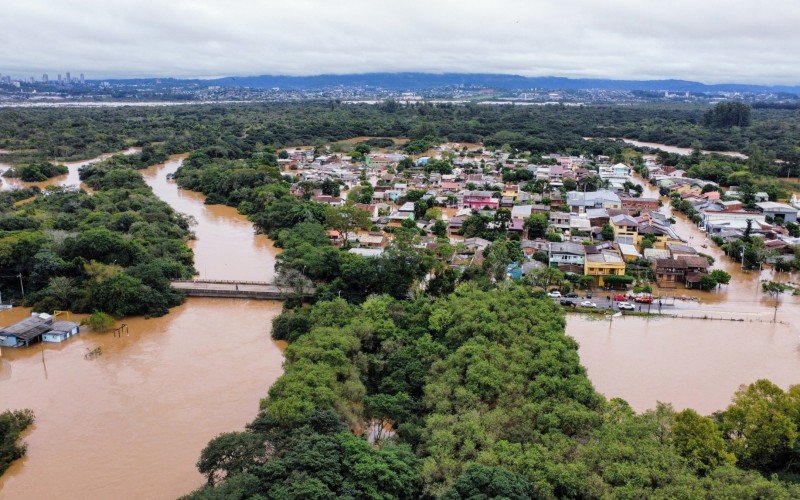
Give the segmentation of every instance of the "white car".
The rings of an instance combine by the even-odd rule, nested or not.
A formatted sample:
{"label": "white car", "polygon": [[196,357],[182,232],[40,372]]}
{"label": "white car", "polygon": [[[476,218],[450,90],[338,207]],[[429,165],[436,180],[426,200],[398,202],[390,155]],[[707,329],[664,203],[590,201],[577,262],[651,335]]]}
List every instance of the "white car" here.
{"label": "white car", "polygon": [[620,310],[635,310],[636,308],[634,305],[629,302],[619,302],[617,305]]}
{"label": "white car", "polygon": [[552,298],[559,298],[562,296],[560,292],[556,290],[555,290],[548,292],[548,296]]}
{"label": "white car", "polygon": [[583,301],[580,304],[581,307],[596,308],[597,306],[597,304],[591,301],[587,300]]}

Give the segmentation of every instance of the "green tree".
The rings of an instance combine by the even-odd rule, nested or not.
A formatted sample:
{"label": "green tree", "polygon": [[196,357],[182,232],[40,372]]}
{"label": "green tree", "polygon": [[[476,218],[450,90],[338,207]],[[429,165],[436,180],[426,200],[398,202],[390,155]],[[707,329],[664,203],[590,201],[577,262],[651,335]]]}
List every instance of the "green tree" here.
{"label": "green tree", "polygon": [[719,429],[712,419],[701,416],[693,410],[687,409],[676,414],[672,428],[672,442],[680,455],[684,457],[692,468],[702,475],[706,475],[713,469],[727,464],[732,465],[735,461],[735,456],[727,451],[725,442]]}
{"label": "green tree", "polygon": [[81,324],[88,326],[95,332],[105,332],[113,328],[115,321],[113,317],[102,312],[96,311],[88,317],[81,321]]}
{"label": "green tree", "polygon": [[484,259],[482,266],[491,279],[495,281],[503,281],[506,277],[508,265],[514,262],[521,262],[524,257],[519,242],[503,238],[495,241],[484,251]]}
{"label": "green tree", "polygon": [[0,414],[0,477],[14,460],[22,457],[26,452],[26,446],[20,442],[21,433],[34,422],[34,415],[32,410],[16,410],[18,411],[7,410]]}
{"label": "green tree", "polygon": [[559,286],[563,283],[565,276],[563,272],[554,267],[542,267],[544,268],[535,269],[526,275],[526,280],[530,285],[542,288],[548,290],[550,287]]}
{"label": "green tree", "polygon": [[759,380],[747,386],[741,386],[734,395],[732,404],[724,411],[717,415],[719,426],[729,444],[729,448],[741,465],[767,473],[780,470],[791,457],[798,438],[798,431],[796,415],[797,411],[792,405],[792,401],[783,390],[767,380]]}
{"label": "green tree", "polygon": [[701,290],[707,291],[717,288],[718,283],[714,277],[710,274],[706,274],[701,276],[698,284]]}
{"label": "green tree", "polygon": [[325,219],[327,226],[340,232],[345,242],[349,241],[350,235],[358,229],[368,229],[371,225],[370,214],[364,210],[356,207],[354,203],[349,202],[342,206],[330,206],[326,208],[326,214]]}
{"label": "green tree", "polygon": [[602,226],[601,232],[601,236],[604,241],[613,241],[614,239],[614,230],[612,226],[607,223]]}
{"label": "green tree", "polygon": [[549,219],[547,214],[536,213],[526,219],[525,226],[528,232],[528,239],[544,238],[547,232],[549,225]]}
{"label": "green tree", "polygon": [[213,485],[225,477],[242,472],[248,467],[256,463],[266,455],[266,449],[263,436],[250,432],[227,432],[219,435],[210,441],[203,450],[197,463],[197,467],[201,474],[206,476],[208,484]]}
{"label": "green tree", "polygon": [[467,498],[474,499],[498,499],[502,498],[512,499],[535,498],[534,492],[528,480],[523,476],[514,473],[502,467],[490,467],[476,464],[468,467],[455,481],[452,487],[442,498],[449,500],[454,500]]}
{"label": "green tree", "polygon": [[713,278],[716,283],[721,284],[725,284],[725,285],[729,284],[731,279],[731,275],[727,272],[723,270],[719,269],[715,269],[710,272],[710,276]]}

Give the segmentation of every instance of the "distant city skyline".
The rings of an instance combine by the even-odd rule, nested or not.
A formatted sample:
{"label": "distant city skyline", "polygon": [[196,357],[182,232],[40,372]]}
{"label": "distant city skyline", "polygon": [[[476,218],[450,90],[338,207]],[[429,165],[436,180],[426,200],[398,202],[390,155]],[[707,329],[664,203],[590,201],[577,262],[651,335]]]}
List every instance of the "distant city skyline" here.
{"label": "distant city skyline", "polygon": [[317,1],[178,0],[167,4],[154,0],[132,2],[102,2],[98,0],[5,0],[3,8],[6,25],[0,34],[0,72],[22,79],[67,72],[63,68],[80,69],[91,79],[146,77],[208,78],[227,76],[340,74],[401,71],[517,74],[522,75],[646,80],[675,78],[711,83],[747,83],[771,85],[800,85],[800,66],[796,62],[800,47],[800,3],[789,0],[766,2],[742,0],[696,2],[687,0],[657,3],[623,0],[601,2],[588,0],[501,0],[482,2],[406,0],[400,4],[377,0]]}

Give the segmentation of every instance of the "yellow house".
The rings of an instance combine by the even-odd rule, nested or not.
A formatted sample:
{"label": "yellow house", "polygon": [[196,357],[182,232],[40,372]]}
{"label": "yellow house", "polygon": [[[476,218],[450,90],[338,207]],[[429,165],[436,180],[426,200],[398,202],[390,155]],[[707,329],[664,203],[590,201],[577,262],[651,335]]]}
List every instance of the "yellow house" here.
{"label": "yellow house", "polygon": [[614,231],[614,238],[617,242],[629,244],[634,244],[638,243],[639,235],[638,231],[639,223],[635,218],[625,214],[622,214],[611,217],[610,223]]}
{"label": "yellow house", "polygon": [[603,277],[611,275],[620,276],[625,275],[625,263],[623,257],[617,250],[611,249],[604,249],[597,253],[587,253],[584,262],[584,274],[595,278],[599,287],[604,285]]}
{"label": "yellow house", "polygon": [[653,248],[662,249],[666,249],[668,243],[675,242],[682,242],[672,229],[651,221],[642,223],[638,228],[638,236],[636,243],[641,249],[641,243],[645,236],[651,236],[654,240]]}
{"label": "yellow house", "polygon": [[502,197],[506,197],[511,198],[515,200],[519,195],[519,187],[516,185],[505,185],[502,193]]}

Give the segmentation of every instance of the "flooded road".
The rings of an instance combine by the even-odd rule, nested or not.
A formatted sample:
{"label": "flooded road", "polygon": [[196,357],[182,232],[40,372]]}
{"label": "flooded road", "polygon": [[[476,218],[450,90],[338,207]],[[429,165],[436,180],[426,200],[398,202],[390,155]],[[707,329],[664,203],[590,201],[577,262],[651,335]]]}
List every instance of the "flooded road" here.
{"label": "flooded road", "polygon": [[[648,319],[632,317],[600,321],[572,314],[567,317],[567,334],[578,340],[580,358],[596,388],[607,397],[623,397],[639,412],[651,408],[659,401],[672,403],[678,408],[692,407],[705,414],[725,408],[737,387],[761,378],[768,378],[783,388],[800,383],[800,298],[786,294],[780,298],[776,316],[778,323],[772,323],[776,301],[761,291],[760,280],[800,281],[796,274],[752,271],[742,271],[740,263],[729,258],[692,223],[680,213],[673,214],[665,197],[661,212],[676,218],[674,228],[680,237],[702,252],[715,258],[714,268],[724,269],[732,275],[731,283],[711,292],[681,288],[653,291],[666,295],[696,297],[698,301],[681,301],[681,307],[697,313],[693,316],[709,316],[718,320],[671,318]],[[645,197],[658,197],[658,191],[645,182]],[[743,321],[724,321],[733,318]]]}
{"label": "flooded road", "polygon": [[[271,319],[281,311],[280,302],[192,298],[162,318],[125,318],[130,335],[96,334],[86,331],[62,344],[41,344],[28,349],[4,349],[0,364],[0,408],[33,408],[38,420],[24,436],[28,446],[28,456],[14,463],[0,479],[0,497],[18,499],[175,498],[204,484],[194,465],[204,445],[218,433],[240,429],[257,414],[259,400],[267,394],[268,387],[282,372],[282,345],[270,339]],[[254,235],[252,225],[232,208],[203,205],[202,195],[181,191],[165,177],[179,167],[181,156],[142,172],[159,197],[196,219],[195,266],[204,278],[271,279],[275,252],[267,238]],[[0,312],[0,325],[7,325],[29,314],[26,308]],[[84,354],[100,346],[103,354],[94,359],[85,359]]]}

